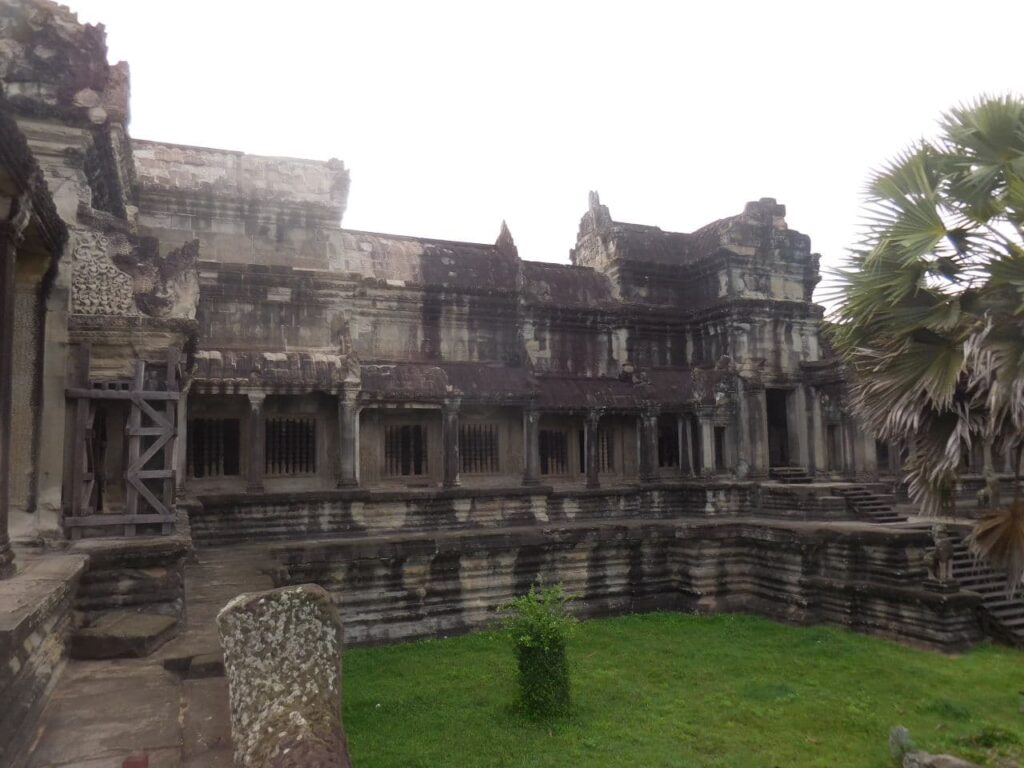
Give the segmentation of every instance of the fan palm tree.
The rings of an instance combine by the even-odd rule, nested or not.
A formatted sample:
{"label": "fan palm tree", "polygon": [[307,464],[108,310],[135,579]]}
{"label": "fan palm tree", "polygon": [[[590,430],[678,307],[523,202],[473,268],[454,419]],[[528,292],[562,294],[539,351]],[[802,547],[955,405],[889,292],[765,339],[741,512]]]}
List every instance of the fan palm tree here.
{"label": "fan palm tree", "polygon": [[1019,472],[1024,433],[1024,99],[1013,96],[981,99],[952,109],[942,117],[940,137],[913,145],[872,176],[868,184],[864,237],[837,272],[831,333],[836,350],[853,370],[853,409],[878,438],[905,444],[910,452],[905,471],[911,497],[926,514],[951,514],[961,457],[976,442],[1011,456],[1015,475],[1013,498],[1000,499],[994,475],[987,473],[991,512],[974,529],[969,540],[973,553],[1005,571],[1013,589],[1024,579],[1024,507],[1019,488]]}

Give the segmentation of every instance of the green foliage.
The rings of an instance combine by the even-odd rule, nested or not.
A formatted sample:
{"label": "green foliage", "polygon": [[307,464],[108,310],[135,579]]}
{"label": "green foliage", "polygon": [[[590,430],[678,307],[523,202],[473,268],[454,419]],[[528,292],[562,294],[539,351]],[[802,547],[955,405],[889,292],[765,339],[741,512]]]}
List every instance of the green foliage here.
{"label": "green foliage", "polygon": [[506,614],[504,621],[505,629],[514,646],[517,661],[518,681],[518,705],[526,715],[538,719],[562,716],[570,711],[570,679],[567,649],[567,642],[576,621],[566,611],[566,604],[570,598],[559,585],[544,588],[532,587],[527,594],[514,598],[502,606]]}
{"label": "green foliage", "polygon": [[[906,467],[910,494],[927,513],[951,513],[961,456],[977,441],[1019,459],[1024,437],[1024,98],[1006,95],[956,107],[943,116],[940,137],[911,146],[869,179],[864,238],[839,271],[833,298],[839,301],[828,330],[838,353],[854,368],[854,407],[878,438],[905,444],[910,452]],[[979,526],[972,540],[973,551],[1006,570],[1012,585],[1024,579],[1024,504],[1016,497]],[[989,478],[990,494],[998,495],[994,476]]]}
{"label": "green foliage", "polygon": [[1024,737],[1018,690],[1024,686],[1024,652],[988,645],[953,657],[907,647],[889,641],[830,627],[796,627],[746,615],[695,615],[656,613],[587,621],[578,625],[570,642],[573,665],[571,715],[538,722],[509,711],[516,694],[516,661],[503,631],[452,638],[345,650],[344,721],[353,763],[361,768],[538,768],[643,766],[647,768],[822,768],[884,768],[890,765],[887,736],[894,723],[906,726],[922,751],[954,754],[992,768],[1024,761],[1024,746],[1008,744],[995,749],[967,746],[974,739],[990,741],[982,732],[995,727]]}

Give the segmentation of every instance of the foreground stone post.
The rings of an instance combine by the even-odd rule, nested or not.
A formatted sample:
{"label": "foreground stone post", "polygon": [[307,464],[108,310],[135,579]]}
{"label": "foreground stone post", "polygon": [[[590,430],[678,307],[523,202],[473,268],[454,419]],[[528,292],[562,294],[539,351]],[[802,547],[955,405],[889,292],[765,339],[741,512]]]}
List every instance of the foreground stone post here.
{"label": "foreground stone post", "polygon": [[342,626],[327,592],[317,585],[302,585],[263,592],[242,594],[230,601],[217,616],[229,689],[234,760],[237,768],[351,768],[341,718],[341,676]]}

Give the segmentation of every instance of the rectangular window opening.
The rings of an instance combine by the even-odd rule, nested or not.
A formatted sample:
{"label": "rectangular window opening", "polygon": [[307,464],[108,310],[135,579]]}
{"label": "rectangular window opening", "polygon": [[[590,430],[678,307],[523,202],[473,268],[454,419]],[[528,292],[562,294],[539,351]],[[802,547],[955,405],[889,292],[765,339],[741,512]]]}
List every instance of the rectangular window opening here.
{"label": "rectangular window opening", "polygon": [[459,436],[460,472],[466,474],[478,474],[497,473],[499,469],[498,438],[498,427],[494,424],[471,424],[460,424]]}
{"label": "rectangular window opening", "polygon": [[265,425],[265,471],[267,475],[287,475],[312,474],[316,472],[316,438],[315,419],[311,417],[299,417],[295,418],[275,418],[267,419]]}
{"label": "rectangular window opening", "polygon": [[187,472],[190,477],[197,478],[235,476],[239,475],[239,458],[240,452],[239,419],[209,418],[195,418],[189,420],[186,453]]}
{"label": "rectangular window opening", "polygon": [[680,466],[680,445],[678,427],[674,420],[665,420],[658,421],[658,468],[676,468]]}
{"label": "rectangular window opening", "polygon": [[725,449],[726,435],[726,427],[714,427],[714,459],[715,471],[721,472],[726,469]]}
{"label": "rectangular window opening", "polygon": [[426,429],[421,425],[393,425],[385,427],[385,474],[389,476],[421,476],[428,473]]}
{"label": "rectangular window opening", "polygon": [[560,430],[540,429],[539,434],[539,447],[541,470],[541,475],[553,475],[568,474],[568,448],[569,442],[567,432]]}

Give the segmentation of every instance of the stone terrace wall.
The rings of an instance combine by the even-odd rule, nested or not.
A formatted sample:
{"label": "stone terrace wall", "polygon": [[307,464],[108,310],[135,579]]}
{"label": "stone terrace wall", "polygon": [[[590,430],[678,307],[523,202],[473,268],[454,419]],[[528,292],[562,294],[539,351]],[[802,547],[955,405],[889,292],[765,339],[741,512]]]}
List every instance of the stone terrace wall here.
{"label": "stone terrace wall", "polygon": [[982,638],[976,615],[978,597],[969,592],[944,595],[923,589],[922,553],[931,541],[927,533],[879,529],[861,525],[750,521],[720,522],[636,521],[598,524],[586,523],[339,540],[274,547],[280,565],[274,577],[278,585],[317,582],[342,602],[347,642],[356,644],[388,642],[423,636],[458,633],[490,625],[497,605],[539,581],[562,584],[580,599],[574,604],[581,615],[589,616],[658,609],[708,612],[746,611],[797,623],[825,622],[944,650],[963,649]]}
{"label": "stone terrace wall", "polygon": [[61,556],[29,564],[18,578],[0,582],[0,765],[17,767],[34,733],[33,725],[63,667],[72,629],[72,609],[75,589],[87,559],[79,556]]}
{"label": "stone terrace wall", "polygon": [[684,484],[590,490],[555,490],[549,487],[491,489],[466,487],[450,490],[371,492],[363,490],[292,494],[266,494],[257,499],[247,495],[200,496],[200,504],[189,511],[193,539],[200,544],[210,544],[322,536],[380,535],[386,533],[417,533],[583,521],[619,519],[727,516],[755,511],[753,486],[748,483]]}

